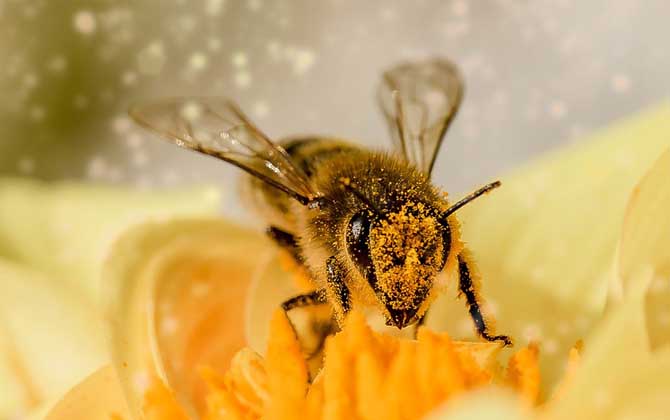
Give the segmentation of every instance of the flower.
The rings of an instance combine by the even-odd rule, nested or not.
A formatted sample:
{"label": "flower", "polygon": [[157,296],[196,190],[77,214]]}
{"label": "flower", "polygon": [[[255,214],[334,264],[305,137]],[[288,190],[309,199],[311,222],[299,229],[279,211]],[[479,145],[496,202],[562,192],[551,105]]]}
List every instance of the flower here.
{"label": "flower", "polygon": [[[431,419],[510,419],[663,418],[670,384],[670,359],[666,309],[670,300],[670,219],[670,152],[665,152],[670,126],[670,109],[666,105],[606,130],[589,141],[540,160],[503,179],[504,189],[461,213],[464,237],[476,256],[485,281],[483,291],[498,322],[497,329],[513,336],[520,347],[512,357],[503,350],[494,358],[478,358],[485,349],[495,354],[491,344],[458,344],[471,333],[461,327],[464,309],[448,289],[445,300],[434,302],[427,328],[416,341],[371,332],[358,315],[351,317],[342,333],[328,339],[324,369],[309,384],[309,370],[286,318],[276,314],[277,301],[296,290],[271,254],[265,262],[257,253],[265,248],[261,238],[217,220],[168,221],[133,228],[115,245],[103,278],[110,288],[109,316],[112,320],[114,381],[108,369],[96,373],[57,405],[48,420],[91,416],[84,403],[100,395],[125,395],[126,405],[113,402],[95,412],[100,418],[141,416],[169,419],[201,414],[211,419],[240,405],[248,413],[264,413],[279,418],[323,411],[323,418],[343,418],[354,412],[372,418],[390,409],[397,418],[424,416]],[[226,295],[193,293],[201,266],[213,272],[229,270],[226,283],[241,289],[254,269],[253,284],[244,309],[239,296],[224,306],[214,304]],[[243,344],[234,340],[218,340],[226,330],[239,331],[243,315],[247,321],[246,349],[234,356],[232,366],[225,368],[232,348]],[[231,314],[216,325],[200,322],[216,310]],[[497,371],[493,366],[507,358],[507,371]],[[193,385],[204,376],[208,390]],[[226,349],[217,354],[206,354],[209,347]],[[431,331],[448,331],[455,339]],[[583,339],[583,354],[574,345]],[[444,385],[426,386],[428,379]]]}
{"label": "flower", "polygon": [[88,375],[108,363],[102,316],[98,309],[101,262],[111,243],[129,226],[151,220],[167,219],[177,216],[202,216],[215,213],[219,208],[220,195],[215,188],[206,187],[164,191],[136,191],[125,188],[66,182],[43,182],[22,178],[0,178],[0,305],[0,418],[17,418],[34,412],[36,419],[69,389]]}
{"label": "flower", "polygon": [[310,384],[307,364],[299,342],[287,317],[282,311],[276,311],[271,324],[272,330],[265,359],[246,347],[236,355],[226,376],[211,378],[206,418],[213,420],[265,418],[290,419],[298,418],[421,418],[444,402],[471,390],[485,387],[494,383],[514,389],[530,404],[535,404],[539,396],[539,374],[537,362],[537,347],[531,346],[520,350],[512,357],[506,370],[501,369],[497,360],[502,345],[492,343],[454,342],[445,334],[437,334],[423,327],[419,330],[417,340],[409,340],[374,332],[367,324],[362,314],[354,312],[348,319],[343,331],[328,339],[325,351],[324,366]]}

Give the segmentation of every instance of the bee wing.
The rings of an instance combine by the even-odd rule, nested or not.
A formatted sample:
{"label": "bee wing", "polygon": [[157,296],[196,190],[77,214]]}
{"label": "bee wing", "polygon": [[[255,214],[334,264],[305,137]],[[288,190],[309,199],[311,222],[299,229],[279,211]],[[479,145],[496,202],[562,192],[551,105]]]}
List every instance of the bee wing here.
{"label": "bee wing", "polygon": [[460,105],[464,89],[464,85],[457,67],[446,59],[436,59],[429,61],[402,64],[385,72],[378,93],[381,106],[388,123],[396,148],[407,161],[415,165],[427,174],[431,172],[443,138]]}
{"label": "bee wing", "polygon": [[130,111],[131,117],[142,126],[160,134],[179,146],[221,159],[242,169],[271,185],[285,192],[305,205],[318,195],[301,169],[295,165],[286,151],[280,146],[273,142],[254,125],[234,103],[224,98],[192,97],[194,98],[174,98],[133,107]]}

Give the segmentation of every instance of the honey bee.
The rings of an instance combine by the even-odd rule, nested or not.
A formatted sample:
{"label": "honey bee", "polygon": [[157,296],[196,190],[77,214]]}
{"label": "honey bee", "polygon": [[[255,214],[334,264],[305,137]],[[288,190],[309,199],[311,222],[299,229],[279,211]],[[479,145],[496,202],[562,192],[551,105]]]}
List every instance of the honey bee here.
{"label": "honey bee", "polygon": [[284,310],[329,303],[339,322],[353,308],[375,308],[383,314],[387,324],[401,329],[413,324],[421,324],[441,285],[438,274],[446,270],[456,270],[459,278],[458,288],[478,332],[483,339],[511,345],[509,336],[492,334],[481,309],[482,301],[477,290],[478,278],[472,258],[460,238],[456,212],[465,205],[500,185],[498,181],[486,185],[453,204],[431,183],[430,176],[443,139],[458,110],[463,94],[463,82],[457,67],[445,58],[405,63],[386,71],[377,93],[395,144],[393,153],[374,151],[334,138],[309,137],[273,142],[243,114],[236,104],[224,98],[190,98],[168,99],[132,108],[130,114],[141,125],[160,134],[178,145],[231,163],[249,174],[244,183],[248,199],[266,222],[269,236],[307,270],[315,283],[315,291],[290,298],[282,304]]}

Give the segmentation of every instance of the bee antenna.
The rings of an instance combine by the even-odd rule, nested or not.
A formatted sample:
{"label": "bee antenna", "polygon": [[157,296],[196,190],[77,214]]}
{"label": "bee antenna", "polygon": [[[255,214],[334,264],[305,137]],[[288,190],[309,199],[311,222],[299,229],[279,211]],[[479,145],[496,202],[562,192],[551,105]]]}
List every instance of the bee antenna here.
{"label": "bee antenna", "polygon": [[444,220],[452,214],[467,204],[479,197],[502,185],[500,181],[496,181],[482,187],[466,196],[454,204],[449,207],[441,216],[443,220]]}

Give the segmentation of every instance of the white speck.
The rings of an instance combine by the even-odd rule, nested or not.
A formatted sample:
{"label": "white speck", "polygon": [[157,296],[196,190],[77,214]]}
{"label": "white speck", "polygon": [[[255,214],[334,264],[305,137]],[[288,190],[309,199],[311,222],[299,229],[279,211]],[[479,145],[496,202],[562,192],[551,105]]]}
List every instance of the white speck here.
{"label": "white speck", "polygon": [[554,339],[545,339],[543,343],[542,344],[542,348],[545,353],[550,355],[555,354],[558,350],[558,342]]}
{"label": "white speck", "polygon": [[201,52],[197,51],[191,55],[189,62],[190,66],[193,70],[198,71],[202,70],[206,67],[208,63],[208,59],[206,55]]}
{"label": "white speck", "polygon": [[394,21],[397,19],[397,12],[395,9],[391,8],[384,8],[381,12],[381,16],[382,20],[389,22]]}
{"label": "white speck", "polygon": [[46,113],[44,107],[35,105],[37,106],[32,107],[30,111],[30,115],[31,119],[38,122],[43,120],[45,116]]}
{"label": "white speck", "polygon": [[292,48],[287,48],[287,55],[292,62],[293,66],[293,70],[296,75],[301,75],[307,72],[314,64],[316,57],[314,53],[310,50],[306,49]]}
{"label": "white speck", "polygon": [[611,403],[611,395],[604,389],[600,389],[595,393],[594,398],[594,404],[597,408],[602,409],[610,405]]}
{"label": "white speck", "polygon": [[198,20],[194,16],[190,15],[179,16],[177,23],[177,26],[183,34],[187,34],[193,31],[197,26]]}
{"label": "white speck", "polygon": [[144,190],[148,190],[152,188],[154,184],[153,180],[149,177],[145,175],[140,175],[136,177],[134,184],[137,188]]}
{"label": "white speck", "polygon": [[472,139],[476,138],[480,136],[480,130],[479,125],[471,122],[470,123],[463,125],[462,126],[462,131],[464,136],[468,139]]}
{"label": "white speck", "polygon": [[129,86],[134,85],[137,81],[138,76],[136,75],[138,74],[133,71],[127,71],[123,73],[122,78],[122,83],[127,86]]}
{"label": "white speck", "polygon": [[473,330],[472,323],[471,319],[467,318],[462,318],[456,323],[457,327],[456,328],[460,335],[467,336],[473,335],[472,334]]}
{"label": "white speck", "polygon": [[163,43],[159,41],[154,41],[138,53],[138,68],[141,73],[149,75],[156,75],[160,73],[166,61],[166,57],[164,49]]}
{"label": "white speck", "polygon": [[657,314],[657,322],[662,326],[666,328],[670,325],[670,311],[666,310],[660,310]]}
{"label": "white speck", "polygon": [[59,73],[63,72],[66,68],[67,67],[67,63],[66,59],[62,56],[55,56],[57,57],[53,57],[48,63],[47,66],[51,71],[55,73]]}
{"label": "white speck", "polygon": [[139,393],[143,394],[149,387],[150,383],[150,379],[149,375],[145,372],[136,372],[132,377],[132,384],[134,389]]}
{"label": "white speck", "polygon": [[176,318],[172,317],[165,317],[161,322],[161,333],[164,335],[172,335],[177,332],[179,326],[179,322]]}
{"label": "white speck", "polygon": [[281,59],[281,46],[279,42],[275,40],[271,40],[273,41],[268,42],[267,47],[266,46],[269,55],[270,55],[272,59],[277,60]]}
{"label": "white speck", "polygon": [[209,284],[203,283],[196,283],[191,286],[191,293],[194,297],[199,298],[205,297],[207,295],[211,288]]}
{"label": "white speck", "polygon": [[623,74],[618,74],[611,77],[610,83],[612,90],[616,93],[620,94],[625,93],[629,91],[631,87],[631,82],[628,76]]}
{"label": "white speck", "polygon": [[223,190],[216,188],[210,188],[205,192],[204,196],[207,201],[214,203],[220,203]]}
{"label": "white speck", "polygon": [[73,105],[78,109],[83,109],[87,107],[89,103],[89,99],[86,96],[82,95],[76,95],[73,101]]}
{"label": "white speck", "polygon": [[113,119],[112,123],[112,127],[114,131],[118,134],[122,134],[127,132],[130,128],[131,126],[131,122],[129,118],[125,116],[121,115],[123,116],[118,116]]}
{"label": "white speck", "polygon": [[450,39],[458,38],[468,34],[470,30],[470,25],[468,21],[462,20],[464,21],[451,21],[445,24],[444,31],[445,36]]}
{"label": "white speck", "polygon": [[120,181],[123,177],[123,173],[119,167],[110,167],[107,172],[106,177],[107,180],[112,182],[116,182]]}
{"label": "white speck", "polygon": [[209,50],[213,51],[217,51],[221,48],[221,43],[220,39],[216,38],[209,38],[207,42],[207,46]]}
{"label": "white speck", "polygon": [[74,15],[73,22],[74,28],[79,32],[86,35],[91,34],[95,31],[97,25],[95,15],[91,11],[83,10],[78,12]]}
{"label": "white speck", "polygon": [[207,0],[205,6],[205,13],[210,16],[218,16],[223,10],[225,5],[225,1],[223,0]]}
{"label": "white speck", "polygon": [[237,86],[241,88],[245,88],[249,86],[252,80],[251,75],[248,71],[238,71],[235,75],[235,83]]}
{"label": "white speck", "polygon": [[145,166],[148,162],[148,158],[147,154],[143,151],[139,150],[132,154],[132,161],[133,165],[137,167],[141,167]]}
{"label": "white speck", "polygon": [[566,116],[567,110],[566,104],[562,101],[558,100],[553,100],[549,105],[549,114],[553,119],[559,120]]}
{"label": "white speck", "polygon": [[654,294],[659,294],[667,292],[670,286],[669,279],[661,276],[656,276],[649,287],[649,293]]}
{"label": "white speck", "polygon": [[99,92],[98,97],[102,102],[109,103],[114,99],[114,92],[111,88],[106,88]]}
{"label": "white speck", "polygon": [[453,12],[455,16],[461,17],[466,16],[469,12],[469,6],[467,2],[463,0],[458,0],[452,3],[452,12]]}
{"label": "white speck", "polygon": [[240,68],[245,67],[248,63],[248,58],[246,53],[242,51],[237,51],[232,54],[232,55],[231,59],[232,63],[236,68]]}
{"label": "white speck", "polygon": [[17,165],[19,172],[23,174],[30,174],[34,172],[35,166],[35,162],[33,158],[31,157],[23,157],[18,160]]}
{"label": "white speck", "polygon": [[89,162],[87,166],[87,175],[89,178],[96,179],[103,177],[107,170],[107,164],[104,158],[98,156],[94,156]]}
{"label": "white speck", "polygon": [[188,102],[183,105],[180,111],[181,116],[185,118],[185,119],[189,121],[193,121],[197,120],[200,116],[202,112],[201,106],[194,102]]}
{"label": "white speck", "polygon": [[141,147],[144,141],[142,136],[136,133],[133,133],[126,138],[126,143],[129,148],[133,149],[137,149]]}
{"label": "white speck", "polygon": [[31,89],[38,85],[39,80],[37,76],[33,73],[27,73],[23,78],[23,83],[26,88]]}
{"label": "white speck", "polygon": [[247,5],[250,11],[255,12],[259,11],[262,7],[262,5],[263,5],[261,0],[248,0]]}
{"label": "white speck", "polygon": [[522,334],[525,339],[529,341],[540,341],[541,339],[541,329],[538,325],[534,324],[528,324],[523,330]]}
{"label": "white speck", "polygon": [[269,107],[267,103],[264,101],[257,101],[253,106],[253,112],[255,117],[260,118],[264,118],[268,115],[269,111]]}
{"label": "white speck", "polygon": [[171,185],[176,184],[179,179],[179,176],[177,172],[173,170],[166,170],[162,175],[162,179],[163,183],[167,185]]}
{"label": "white speck", "polygon": [[564,336],[570,333],[572,329],[570,323],[564,320],[562,320],[557,324],[556,329],[559,335]]}

